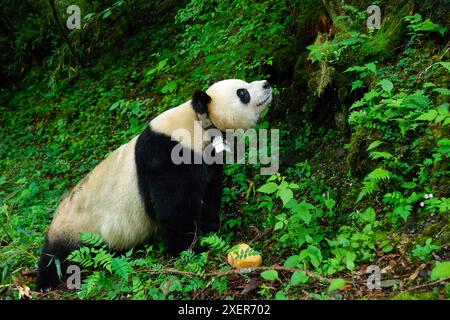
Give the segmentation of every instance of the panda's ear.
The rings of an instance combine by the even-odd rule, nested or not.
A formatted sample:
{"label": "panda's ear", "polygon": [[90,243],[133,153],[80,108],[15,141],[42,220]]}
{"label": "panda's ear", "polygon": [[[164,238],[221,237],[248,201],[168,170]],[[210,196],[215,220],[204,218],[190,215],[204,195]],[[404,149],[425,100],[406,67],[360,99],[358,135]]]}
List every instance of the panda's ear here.
{"label": "panda's ear", "polygon": [[192,101],[192,105],[195,112],[200,114],[207,113],[208,111],[208,105],[211,101],[212,100],[210,96],[205,92],[203,91],[196,91],[193,96]]}

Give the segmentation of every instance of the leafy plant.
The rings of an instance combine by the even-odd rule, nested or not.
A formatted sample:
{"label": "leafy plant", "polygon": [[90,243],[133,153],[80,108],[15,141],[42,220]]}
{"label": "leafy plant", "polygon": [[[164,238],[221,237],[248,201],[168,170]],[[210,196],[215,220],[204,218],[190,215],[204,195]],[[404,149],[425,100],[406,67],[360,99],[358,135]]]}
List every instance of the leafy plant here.
{"label": "leafy plant", "polygon": [[431,254],[436,251],[440,251],[441,247],[440,245],[433,244],[431,238],[428,238],[425,242],[423,246],[418,244],[416,246],[412,253],[414,257],[418,258],[422,260],[427,260],[431,258]]}

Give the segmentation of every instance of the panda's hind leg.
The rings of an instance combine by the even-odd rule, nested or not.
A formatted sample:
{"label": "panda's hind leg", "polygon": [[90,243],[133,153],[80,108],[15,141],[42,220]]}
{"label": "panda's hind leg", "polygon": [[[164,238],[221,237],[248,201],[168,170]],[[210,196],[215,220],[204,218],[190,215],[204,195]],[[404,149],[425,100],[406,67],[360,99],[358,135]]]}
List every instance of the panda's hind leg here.
{"label": "panda's hind leg", "polygon": [[[54,289],[61,284],[61,280],[65,278],[68,265],[67,258],[71,251],[76,249],[80,246],[69,240],[62,240],[50,241],[47,236],[40,258],[38,266],[39,268],[37,283],[37,289],[41,291],[46,291]],[[60,272],[58,272],[58,263],[60,268]]]}

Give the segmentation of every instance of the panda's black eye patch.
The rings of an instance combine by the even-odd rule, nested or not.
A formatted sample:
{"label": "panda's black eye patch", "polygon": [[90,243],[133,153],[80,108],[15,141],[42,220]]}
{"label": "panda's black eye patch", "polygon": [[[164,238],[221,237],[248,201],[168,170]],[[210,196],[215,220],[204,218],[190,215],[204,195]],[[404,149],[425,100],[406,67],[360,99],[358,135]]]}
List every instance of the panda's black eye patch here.
{"label": "panda's black eye patch", "polygon": [[243,104],[245,104],[249,103],[250,99],[250,95],[247,89],[242,88],[237,90],[237,95],[240,99]]}

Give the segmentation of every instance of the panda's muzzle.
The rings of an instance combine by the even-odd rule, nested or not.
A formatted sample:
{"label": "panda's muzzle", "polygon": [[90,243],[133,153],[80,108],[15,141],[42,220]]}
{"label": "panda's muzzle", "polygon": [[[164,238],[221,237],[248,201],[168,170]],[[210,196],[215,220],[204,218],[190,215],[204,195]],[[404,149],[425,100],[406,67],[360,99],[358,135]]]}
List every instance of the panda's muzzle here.
{"label": "panda's muzzle", "polygon": [[263,101],[258,103],[257,106],[258,107],[260,107],[266,104],[272,97],[272,93],[270,89],[270,86],[269,88],[270,92],[269,93]]}

